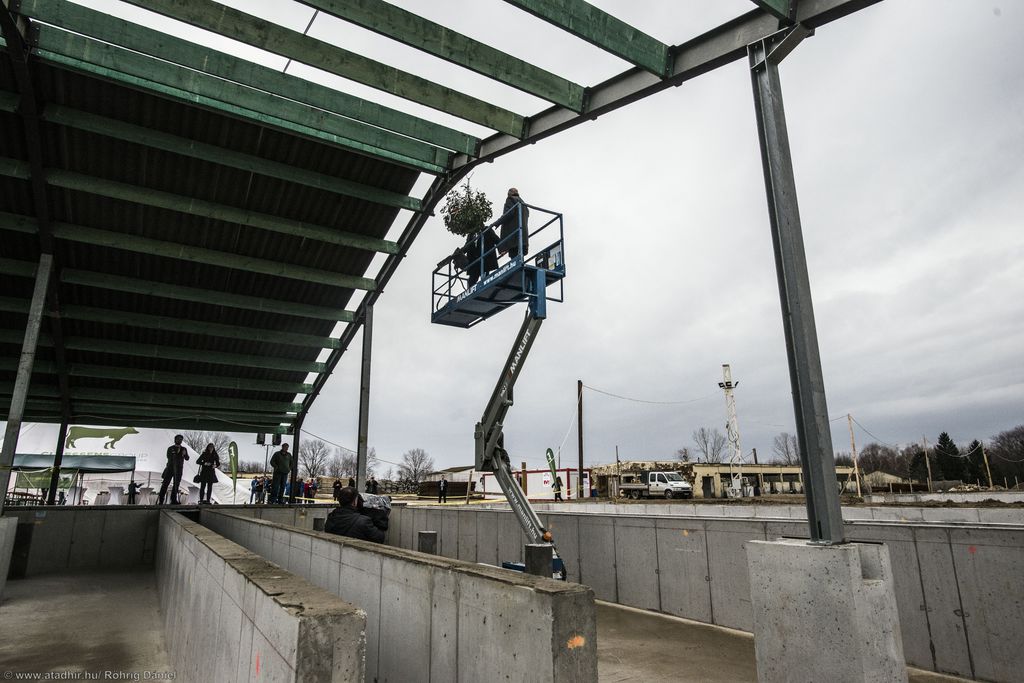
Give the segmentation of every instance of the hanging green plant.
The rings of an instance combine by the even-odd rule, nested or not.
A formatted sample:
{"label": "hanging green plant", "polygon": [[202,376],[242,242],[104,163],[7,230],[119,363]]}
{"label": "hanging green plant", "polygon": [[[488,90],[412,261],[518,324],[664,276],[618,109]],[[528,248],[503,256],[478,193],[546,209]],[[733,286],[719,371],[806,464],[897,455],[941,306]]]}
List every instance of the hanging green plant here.
{"label": "hanging green plant", "polygon": [[484,192],[471,189],[468,178],[465,183],[452,190],[446,197],[444,205],[440,212],[446,227],[451,233],[460,236],[465,236],[475,233],[485,226],[493,215],[492,203],[487,199]]}

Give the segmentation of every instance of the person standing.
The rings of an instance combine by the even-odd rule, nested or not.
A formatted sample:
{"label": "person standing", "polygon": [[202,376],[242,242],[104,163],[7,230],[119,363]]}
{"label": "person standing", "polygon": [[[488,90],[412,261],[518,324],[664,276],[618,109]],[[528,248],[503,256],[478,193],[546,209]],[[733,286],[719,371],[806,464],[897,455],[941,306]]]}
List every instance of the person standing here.
{"label": "person standing", "polygon": [[197,461],[199,468],[198,480],[200,484],[200,504],[205,503],[209,504],[212,503],[212,485],[217,482],[217,476],[216,471],[220,464],[219,454],[217,452],[213,443],[209,443],[204,451],[199,457]]}
{"label": "person standing", "polygon": [[438,484],[438,503],[447,503],[447,498],[448,482],[443,474],[441,479]]}
{"label": "person standing", "polygon": [[136,498],[141,486],[132,479],[127,487],[128,505],[135,505],[137,498]]}
{"label": "person standing", "polygon": [[560,476],[556,476],[556,478],[553,486],[554,494],[554,501],[563,501],[562,494],[563,483]]}
{"label": "person standing", "polygon": [[522,254],[524,258],[528,252],[529,232],[528,228],[529,208],[521,199],[518,191],[515,187],[508,189],[508,195],[502,211],[502,216],[494,223],[501,226],[499,238],[501,242],[498,252],[507,253],[513,259],[519,255],[519,238],[516,233],[521,226]]}
{"label": "person standing", "polygon": [[174,437],[174,444],[168,447],[166,453],[167,463],[162,474],[162,484],[158,496],[158,504],[164,504],[165,499],[169,485],[173,482],[170,499],[171,505],[179,505],[178,494],[182,476],[184,461],[189,460],[189,456],[186,449],[182,444],[183,436],[179,434]]}
{"label": "person standing", "polygon": [[283,443],[280,450],[272,455],[270,463],[273,469],[273,478],[271,486],[270,499],[271,504],[284,502],[283,493],[289,475],[291,471],[292,462],[288,444]]}
{"label": "person standing", "polygon": [[259,482],[259,477],[255,477],[251,480],[250,489],[250,495],[249,504],[253,504],[254,500],[256,500],[257,494],[257,490]]}
{"label": "person standing", "polygon": [[265,475],[258,478],[258,481],[256,491],[256,496],[257,504],[264,504],[266,500],[268,490],[270,486],[270,481]]}
{"label": "person standing", "polygon": [[335,479],[332,489],[332,496],[335,501],[338,501],[340,492],[343,487],[342,486],[340,479]]}

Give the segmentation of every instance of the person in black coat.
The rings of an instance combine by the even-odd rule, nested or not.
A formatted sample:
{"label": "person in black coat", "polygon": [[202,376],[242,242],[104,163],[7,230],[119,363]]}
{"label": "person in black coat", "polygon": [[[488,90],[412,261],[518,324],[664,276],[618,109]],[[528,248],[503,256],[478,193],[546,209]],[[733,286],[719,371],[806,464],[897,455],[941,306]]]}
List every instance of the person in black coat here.
{"label": "person in black coat", "polygon": [[499,239],[491,228],[485,227],[466,237],[465,244],[454,253],[452,258],[454,265],[458,268],[466,271],[468,278],[467,288],[471,287],[480,279],[481,275],[497,269],[498,263],[496,248]]}
{"label": "person in black coat", "polygon": [[335,501],[338,501],[341,489],[343,488],[339,478],[334,481],[332,492],[332,496]]}
{"label": "person in black coat", "polygon": [[186,449],[182,444],[183,436],[179,434],[174,437],[174,444],[168,448],[166,453],[167,463],[162,474],[162,484],[158,496],[158,503],[163,505],[168,488],[173,478],[173,487],[171,491],[171,504],[179,505],[178,493],[181,481],[184,461],[188,460],[189,456]]}
{"label": "person in black coat", "polygon": [[442,475],[442,479],[438,483],[438,503],[446,503],[447,499],[448,483],[444,475]]}
{"label": "person in black coat", "polygon": [[360,513],[358,509],[359,501],[359,495],[354,487],[343,487],[339,494],[339,506],[328,515],[324,530],[328,533],[364,540],[383,543],[385,536],[385,532],[376,526],[369,516]]}
{"label": "person in black coat", "polygon": [[500,253],[508,253],[511,259],[519,255],[519,239],[516,235],[516,231],[521,227],[522,231],[521,237],[524,257],[529,252],[529,232],[528,228],[529,208],[521,199],[518,190],[514,188],[510,188],[502,211],[502,215],[494,224],[501,226],[500,236],[501,244]]}
{"label": "person in black coat", "polygon": [[204,451],[199,457],[197,461],[199,468],[198,480],[200,484],[200,503],[212,503],[212,486],[217,480],[216,471],[220,464],[219,456],[213,443],[209,443]]}

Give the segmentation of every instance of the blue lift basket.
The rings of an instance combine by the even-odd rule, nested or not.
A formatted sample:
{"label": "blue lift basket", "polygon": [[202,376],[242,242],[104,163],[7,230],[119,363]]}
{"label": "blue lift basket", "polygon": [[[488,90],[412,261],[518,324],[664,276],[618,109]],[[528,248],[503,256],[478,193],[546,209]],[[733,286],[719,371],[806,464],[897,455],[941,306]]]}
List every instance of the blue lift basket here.
{"label": "blue lift basket", "polygon": [[[545,244],[542,248],[523,256],[524,229],[521,212],[517,206],[509,210],[517,215],[517,228],[501,239],[490,249],[486,249],[484,240],[477,240],[479,252],[464,269],[456,267],[451,256],[441,261],[432,273],[432,323],[469,328],[517,303],[527,301],[536,318],[546,318],[546,301],[563,302],[563,280],[565,273],[562,214],[527,204],[532,214],[545,222],[535,230],[527,232],[529,245]],[[516,250],[519,254],[489,272],[485,267],[485,257]],[[476,281],[470,286],[471,273],[477,275]],[[557,296],[552,294],[552,285],[557,284]],[[519,250],[508,248],[517,245]]]}

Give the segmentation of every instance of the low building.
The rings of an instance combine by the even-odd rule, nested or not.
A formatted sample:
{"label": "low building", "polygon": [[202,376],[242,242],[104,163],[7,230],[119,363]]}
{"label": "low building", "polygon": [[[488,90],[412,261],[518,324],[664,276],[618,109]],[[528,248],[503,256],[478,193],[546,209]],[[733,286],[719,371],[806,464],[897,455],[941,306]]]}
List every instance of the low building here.
{"label": "low building", "polygon": [[[794,465],[744,463],[736,466],[726,463],[700,463],[676,461],[627,461],[591,467],[599,496],[608,496],[616,489],[614,484],[619,473],[636,470],[652,471],[675,471],[693,484],[695,498],[724,498],[726,490],[730,488],[733,476],[738,475],[748,495],[803,493],[802,467]],[[836,466],[837,484],[842,484],[849,490],[854,486],[852,466]]]}

